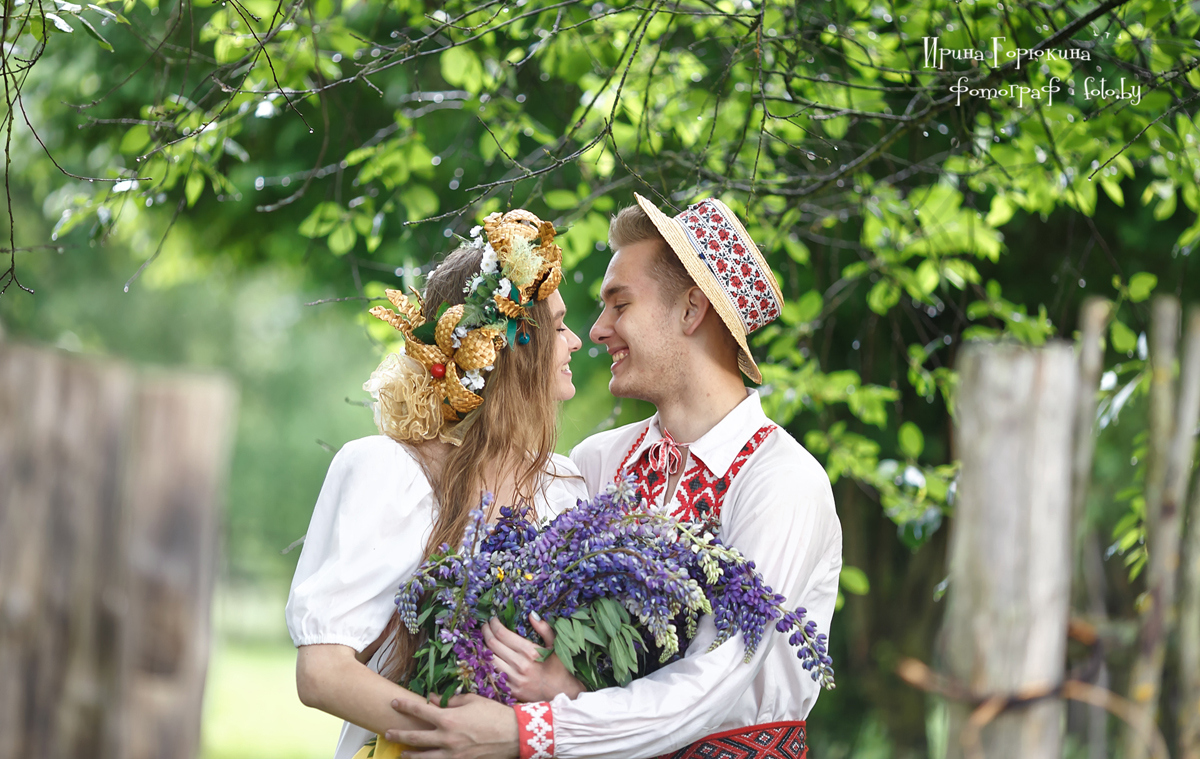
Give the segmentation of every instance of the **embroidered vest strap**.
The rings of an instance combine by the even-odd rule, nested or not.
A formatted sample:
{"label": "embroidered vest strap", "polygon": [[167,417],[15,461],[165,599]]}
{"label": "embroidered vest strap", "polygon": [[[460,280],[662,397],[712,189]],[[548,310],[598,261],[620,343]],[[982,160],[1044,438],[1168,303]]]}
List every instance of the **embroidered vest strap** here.
{"label": "embroidered vest strap", "polygon": [[794,722],[778,722],[736,729],[714,734],[671,754],[662,755],[659,759],[767,759],[807,759],[805,721]]}
{"label": "embroidered vest strap", "polygon": [[[691,456],[691,464],[681,477],[675,492],[675,502],[672,514],[681,520],[702,522],[713,528],[719,525],[722,504],[730,485],[747,461],[777,427],[772,423],[760,428],[740,450],[723,476],[718,477],[697,457]],[[643,442],[649,430],[649,424],[630,448],[618,469],[618,474],[629,472],[634,474],[637,487],[642,497],[651,503],[657,503],[667,484],[668,473],[652,466],[651,446],[630,467],[630,460]]]}

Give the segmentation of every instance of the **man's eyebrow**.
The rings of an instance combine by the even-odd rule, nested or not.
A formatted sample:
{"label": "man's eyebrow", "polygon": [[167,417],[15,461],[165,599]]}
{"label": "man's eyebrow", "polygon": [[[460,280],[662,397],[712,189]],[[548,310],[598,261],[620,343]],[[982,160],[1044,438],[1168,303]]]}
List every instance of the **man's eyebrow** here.
{"label": "man's eyebrow", "polygon": [[601,295],[602,299],[607,300],[615,296],[620,293],[628,291],[630,289],[628,285],[614,283],[607,286],[603,289]]}

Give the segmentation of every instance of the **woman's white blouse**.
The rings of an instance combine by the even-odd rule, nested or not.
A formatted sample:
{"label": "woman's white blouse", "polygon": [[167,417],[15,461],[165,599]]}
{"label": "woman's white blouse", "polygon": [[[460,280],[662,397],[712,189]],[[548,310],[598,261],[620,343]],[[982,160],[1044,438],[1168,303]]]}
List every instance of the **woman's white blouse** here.
{"label": "woman's white blouse", "polygon": [[[394,599],[397,590],[418,568],[437,513],[432,490],[420,466],[406,447],[382,435],[348,442],[334,457],[317,501],[294,576],[286,609],[286,622],[294,645],[341,644],[360,652],[379,637],[395,610]],[[588,497],[583,481],[572,461],[555,453],[552,460],[555,476],[534,500],[538,517],[549,518],[576,505],[577,499]],[[345,730],[339,756],[347,746]]]}

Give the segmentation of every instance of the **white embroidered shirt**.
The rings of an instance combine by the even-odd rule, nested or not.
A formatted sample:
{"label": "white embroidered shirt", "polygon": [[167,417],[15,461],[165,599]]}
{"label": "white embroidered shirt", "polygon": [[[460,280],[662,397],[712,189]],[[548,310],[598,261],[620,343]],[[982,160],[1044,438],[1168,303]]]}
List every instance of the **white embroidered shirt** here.
{"label": "white embroidered shirt", "polygon": [[[315,507],[294,576],[285,613],[288,628],[295,645],[342,644],[360,652],[379,637],[395,610],[395,592],[417,570],[436,515],[433,491],[421,468],[406,447],[382,435],[353,440],[342,447],[331,463]],[[535,500],[538,517],[550,518],[576,505],[577,498],[587,498],[583,482],[571,461],[556,453],[550,463],[557,475]],[[334,759],[350,759],[373,734],[347,721],[343,728]],[[378,672],[381,664],[378,651],[367,666]]]}
{"label": "white embroidered shirt", "polygon": [[[709,653],[707,649],[716,636],[712,616],[706,616],[684,658],[624,687],[585,693],[573,700],[561,694],[552,701],[554,756],[563,758],[638,759],[672,752],[715,732],[770,722],[804,720],[820,692],[787,640],[787,636],[769,627],[749,664],[744,662],[745,647],[739,635]],[[766,437],[733,478],[721,506],[719,536],[754,562],[771,588],[787,597],[788,608],[805,607],[822,632],[828,632],[835,603],[841,563],[841,530],[828,477],[819,463],[781,427]],[[613,480],[622,462],[633,462],[663,435],[657,415],[648,420],[592,436],[576,447],[571,456],[585,477],[588,491],[594,493]],[[694,456],[719,478],[726,473],[745,444],[770,421],[763,412],[757,392],[750,390],[746,399],[701,438],[692,443],[681,471],[687,471]],[[672,495],[662,491],[658,500]]]}

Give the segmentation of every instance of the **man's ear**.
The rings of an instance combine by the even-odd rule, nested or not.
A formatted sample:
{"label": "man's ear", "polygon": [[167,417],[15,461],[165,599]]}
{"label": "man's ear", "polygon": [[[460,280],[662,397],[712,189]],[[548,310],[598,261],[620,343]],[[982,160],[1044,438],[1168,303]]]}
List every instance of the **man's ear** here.
{"label": "man's ear", "polygon": [[711,304],[708,298],[698,286],[692,286],[685,294],[684,310],[682,316],[682,324],[684,335],[691,336],[696,332],[711,309]]}

